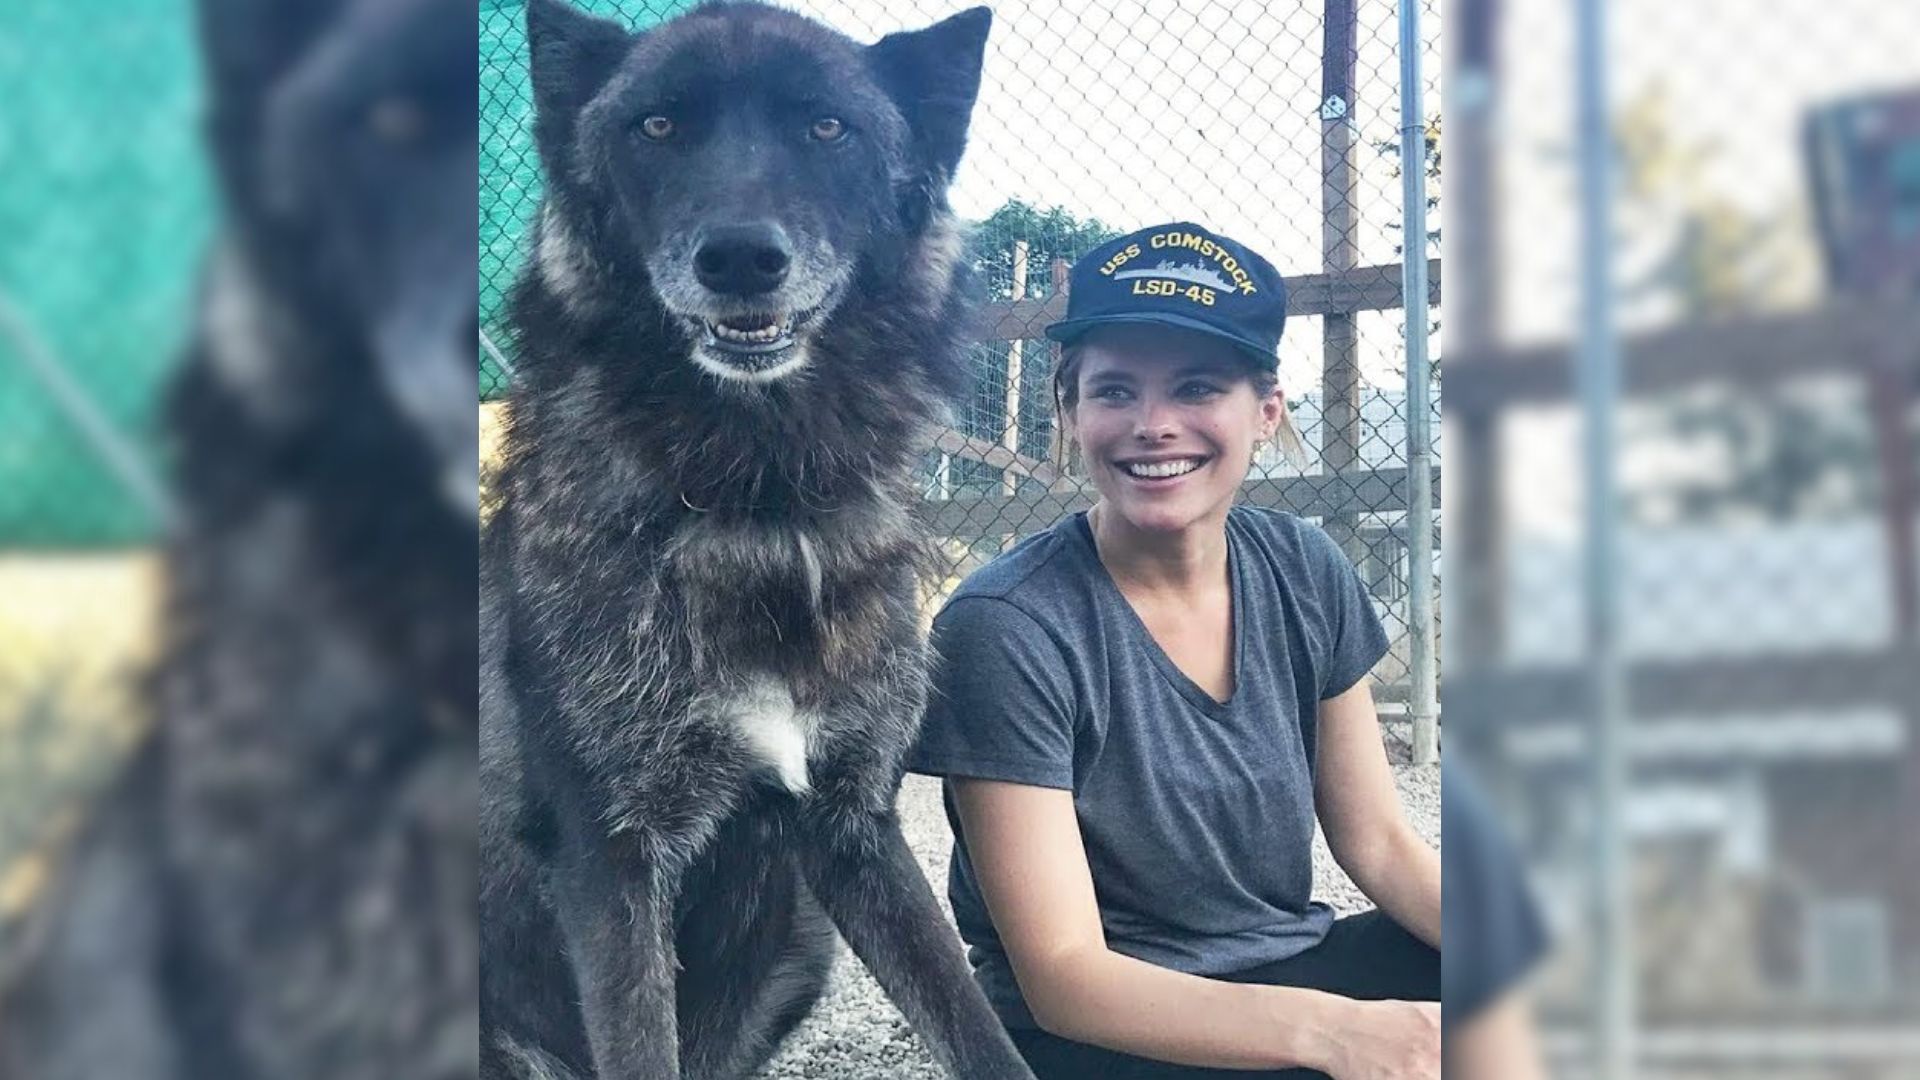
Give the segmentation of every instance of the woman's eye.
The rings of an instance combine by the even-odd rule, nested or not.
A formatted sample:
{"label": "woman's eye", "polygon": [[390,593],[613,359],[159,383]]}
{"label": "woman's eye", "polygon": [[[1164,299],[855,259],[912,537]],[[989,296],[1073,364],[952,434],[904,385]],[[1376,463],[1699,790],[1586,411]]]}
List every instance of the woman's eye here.
{"label": "woman's eye", "polygon": [[1193,382],[1184,385],[1181,389],[1182,396],[1193,398],[1207,397],[1219,392],[1218,388],[1210,384],[1199,382]]}
{"label": "woman's eye", "polygon": [[836,117],[824,116],[814,120],[810,127],[810,135],[814,140],[826,143],[838,142],[845,137],[847,130],[845,123]]}
{"label": "woman's eye", "polygon": [[1108,386],[1096,389],[1093,396],[1096,400],[1109,402],[1124,401],[1128,395],[1126,388],[1115,386]]}
{"label": "woman's eye", "polygon": [[642,120],[639,126],[639,131],[647,138],[654,141],[663,141],[672,137],[676,130],[676,124],[672,119],[663,115],[649,115]]}

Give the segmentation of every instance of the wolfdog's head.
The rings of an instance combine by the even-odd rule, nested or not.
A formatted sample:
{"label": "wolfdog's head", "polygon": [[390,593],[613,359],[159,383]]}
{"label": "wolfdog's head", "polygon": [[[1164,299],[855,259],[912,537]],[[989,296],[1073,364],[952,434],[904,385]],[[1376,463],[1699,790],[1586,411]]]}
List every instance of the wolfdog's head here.
{"label": "wolfdog's head", "polygon": [[335,436],[351,424],[327,405],[344,399],[393,417],[432,462],[445,496],[465,513],[473,512],[477,479],[474,463],[478,304],[475,291],[474,208],[455,196],[471,184],[478,156],[474,122],[478,64],[460,0],[201,0],[201,25],[210,93],[210,144],[224,199],[229,239],[214,262],[207,295],[207,324],[215,369],[282,438],[301,425]]}
{"label": "wolfdog's head", "polygon": [[[555,0],[529,0],[528,20],[538,139],[550,184],[540,229],[539,271],[550,288],[568,305],[657,306],[688,335],[693,363],[726,381],[766,384],[805,367],[812,343],[862,268],[905,273],[934,217],[945,214],[945,189],[963,151],[991,17],[985,8],[971,10],[922,31],[894,34],[865,47],[809,19],[755,3],[714,4],[637,35]],[[645,270],[643,274],[605,274],[609,261]],[[650,296],[619,295],[620,288],[649,290]]]}

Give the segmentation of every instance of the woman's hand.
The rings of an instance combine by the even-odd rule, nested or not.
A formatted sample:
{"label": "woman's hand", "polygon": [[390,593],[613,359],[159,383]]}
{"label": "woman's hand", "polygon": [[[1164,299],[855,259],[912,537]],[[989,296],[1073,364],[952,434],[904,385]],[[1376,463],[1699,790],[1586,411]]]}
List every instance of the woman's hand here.
{"label": "woman's hand", "polygon": [[1354,1001],[1346,1022],[1330,1033],[1331,1045],[1326,1071],[1336,1080],[1437,1080],[1441,1075],[1442,1046],[1441,1027],[1441,1007],[1438,1003],[1399,1001]]}

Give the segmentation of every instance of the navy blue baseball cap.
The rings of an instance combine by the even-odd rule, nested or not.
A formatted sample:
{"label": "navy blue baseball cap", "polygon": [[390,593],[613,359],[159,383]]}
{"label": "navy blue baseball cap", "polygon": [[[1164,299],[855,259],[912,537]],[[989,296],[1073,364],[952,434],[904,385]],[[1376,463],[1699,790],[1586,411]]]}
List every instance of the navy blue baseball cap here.
{"label": "navy blue baseball cap", "polygon": [[1287,307],[1285,281],[1268,260],[1239,243],[1188,221],[1150,227],[1102,244],[1076,262],[1070,272],[1067,318],[1046,327],[1046,336],[1068,344],[1095,328],[1115,325],[1158,324],[1210,335],[1238,346],[1253,363],[1265,371],[1274,371]]}

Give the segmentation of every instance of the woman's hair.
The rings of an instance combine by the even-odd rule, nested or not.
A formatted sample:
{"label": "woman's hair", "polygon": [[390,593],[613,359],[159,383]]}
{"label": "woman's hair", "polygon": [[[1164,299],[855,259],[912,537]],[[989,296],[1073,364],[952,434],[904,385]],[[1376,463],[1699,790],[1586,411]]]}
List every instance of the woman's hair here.
{"label": "woman's hair", "polygon": [[[1055,418],[1054,435],[1056,460],[1066,461],[1069,448],[1066,444],[1066,417],[1078,404],[1078,377],[1086,342],[1082,340],[1063,346],[1059,362],[1052,376],[1052,389]],[[1308,454],[1290,411],[1283,401],[1281,417],[1274,437],[1284,456],[1296,468],[1304,470],[1308,462]],[[1274,392],[1278,384],[1277,375],[1271,371],[1255,369],[1245,372],[1258,396],[1263,399]]]}

